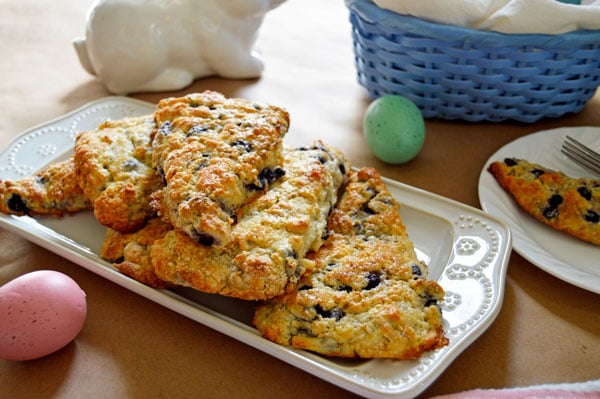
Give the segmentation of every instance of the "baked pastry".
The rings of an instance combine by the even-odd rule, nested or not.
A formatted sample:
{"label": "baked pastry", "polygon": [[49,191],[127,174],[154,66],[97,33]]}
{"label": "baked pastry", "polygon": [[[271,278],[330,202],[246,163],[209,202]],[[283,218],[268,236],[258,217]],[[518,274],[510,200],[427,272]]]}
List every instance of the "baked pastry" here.
{"label": "baked pastry", "polygon": [[78,184],[73,158],[69,157],[65,160],[51,163],[33,175],[22,179],[12,180],[0,180],[0,212],[20,216],[26,215],[33,216],[51,216],[58,217],[91,208],[91,204],[84,195]]}
{"label": "baked pastry", "polygon": [[131,232],[140,228],[155,213],[150,204],[150,195],[162,186],[162,180],[152,167],[152,149],[151,142],[156,126],[151,115],[115,120],[109,120],[100,124],[96,129],[79,133],[76,139],[74,159],[79,184],[87,198],[93,205],[95,216],[100,223],[119,232]]}
{"label": "baked pastry", "polygon": [[343,154],[318,142],[311,146],[285,151],[284,175],[270,186],[269,190],[240,209],[238,222],[232,226],[230,238],[225,246],[205,246],[178,230],[169,231],[163,239],[155,241],[151,249],[151,258],[156,273],[161,279],[180,285],[188,286],[207,293],[217,294],[249,300],[267,299],[291,290],[305,271],[312,267],[312,262],[304,258],[308,251],[316,249],[321,245],[326,229],[327,219],[337,199],[337,192],[344,180],[349,166]]}
{"label": "baked pastry", "polygon": [[289,126],[289,116],[286,111],[278,107],[235,98],[226,98],[220,93],[207,91],[176,98],[164,99],[158,103],[155,113],[156,122],[159,128],[153,143],[153,165],[164,179],[166,187],[154,196],[154,206],[161,216],[166,217],[175,228],[187,234],[195,241],[204,245],[224,246],[229,240],[232,225],[239,219],[239,208],[264,191],[270,183],[282,176],[283,149],[282,142]]}
{"label": "baked pastry", "polygon": [[570,177],[561,172],[550,169],[523,159],[507,158],[502,161],[491,162],[488,169],[497,181],[514,199],[520,207],[538,220],[555,229],[596,245],[600,245],[600,180]]}
{"label": "baked pastry", "polygon": [[172,226],[166,223],[161,218],[154,218],[149,220],[145,226],[139,230],[131,233],[121,233],[108,227],[106,236],[101,247],[100,256],[104,259],[111,262],[115,268],[124,274],[138,281],[155,288],[165,288],[173,285],[162,280],[156,276],[150,257],[150,249],[155,240],[162,238],[168,231],[172,230]]}
{"label": "baked pastry", "polygon": [[416,359],[425,351],[445,346],[449,340],[444,337],[442,315],[438,303],[443,300],[444,292],[440,285],[427,279],[427,267],[418,260],[399,213],[399,205],[389,192],[377,172],[371,168],[363,168],[351,174],[345,190],[328,223],[328,238],[318,251],[308,256],[315,262],[314,268],[303,276],[295,291],[270,300],[257,307],[253,322],[264,337],[279,344],[307,350],[328,356],[342,357]]}

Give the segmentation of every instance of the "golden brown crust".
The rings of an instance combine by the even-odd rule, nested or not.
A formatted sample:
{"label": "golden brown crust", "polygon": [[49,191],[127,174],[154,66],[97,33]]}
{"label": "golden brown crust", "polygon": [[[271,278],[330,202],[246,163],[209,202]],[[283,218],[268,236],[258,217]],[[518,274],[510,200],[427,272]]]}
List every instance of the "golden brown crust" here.
{"label": "golden brown crust", "polygon": [[222,247],[201,245],[179,231],[171,231],[162,239],[155,242],[151,254],[156,273],[160,278],[177,284],[190,286],[201,291],[251,300],[266,299],[283,293],[292,288],[306,269],[313,263],[304,258],[307,252],[320,246],[329,214],[337,198],[337,191],[344,179],[348,166],[342,154],[334,149],[325,147],[321,142],[310,147],[286,151],[284,165],[285,175],[271,186],[264,194],[240,209],[240,219],[232,228],[229,243]]}
{"label": "golden brown crust", "polygon": [[113,266],[122,273],[138,281],[150,286],[157,288],[163,288],[172,286],[172,284],[164,281],[157,277],[150,259],[150,248],[155,241],[163,237],[173,227],[158,218],[150,219],[142,229],[132,233],[121,233],[112,229],[107,229],[107,233],[100,252],[100,256],[104,259],[113,263]]}
{"label": "golden brown crust", "polygon": [[79,183],[89,201],[93,202],[94,214],[100,223],[115,230],[126,233],[139,229],[154,213],[149,200],[151,194],[162,186],[162,181],[152,166],[152,152],[151,141],[156,127],[151,114],[139,117],[125,118],[120,120],[106,121],[99,125],[97,129],[78,134],[75,145],[75,164]]}
{"label": "golden brown crust", "polygon": [[169,220],[175,228],[187,234],[193,239],[207,245],[223,246],[228,242],[232,225],[237,221],[239,208],[264,191],[272,181],[281,176],[282,152],[282,142],[289,126],[289,116],[286,111],[278,107],[235,98],[226,98],[220,93],[207,91],[176,98],[168,98],[159,102],[155,114],[156,123],[160,127],[153,141],[153,165],[164,178],[166,185],[162,192],[155,196],[153,203],[161,215]]}
{"label": "golden brown crust", "polygon": [[86,199],[83,192],[78,184],[73,157],[69,158],[63,161],[51,163],[30,177],[16,180],[0,180],[0,212],[13,215],[48,216],[58,217],[91,208],[91,204]]}
{"label": "golden brown crust", "polygon": [[498,161],[491,163],[488,169],[497,181],[515,200],[521,208],[546,225],[593,244],[600,245],[600,180],[580,178],[574,178],[523,159],[508,158],[503,161]]}
{"label": "golden brown crust", "polygon": [[257,308],[253,322],[260,332],[268,339],[281,344],[312,351],[329,356],[346,357],[416,359],[425,351],[445,346],[448,341],[444,336],[441,312],[437,303],[443,300],[444,290],[434,281],[426,280],[426,268],[417,258],[398,212],[398,204],[392,197],[374,169],[364,168],[352,174],[339,203],[329,221],[329,235],[324,245],[309,257],[315,262],[315,267],[303,276],[294,292],[272,299]]}

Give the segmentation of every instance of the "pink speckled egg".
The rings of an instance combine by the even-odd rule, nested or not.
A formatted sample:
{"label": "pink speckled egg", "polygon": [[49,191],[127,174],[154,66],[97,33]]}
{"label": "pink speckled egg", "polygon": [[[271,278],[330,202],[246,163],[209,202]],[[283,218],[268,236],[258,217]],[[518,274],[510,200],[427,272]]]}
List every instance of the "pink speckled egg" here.
{"label": "pink speckled egg", "polygon": [[71,277],[59,272],[47,270],[42,270],[25,274],[7,283],[0,288],[0,358],[19,361],[35,359],[48,355],[62,348],[71,342],[79,333],[83,327],[87,313],[86,294]]}

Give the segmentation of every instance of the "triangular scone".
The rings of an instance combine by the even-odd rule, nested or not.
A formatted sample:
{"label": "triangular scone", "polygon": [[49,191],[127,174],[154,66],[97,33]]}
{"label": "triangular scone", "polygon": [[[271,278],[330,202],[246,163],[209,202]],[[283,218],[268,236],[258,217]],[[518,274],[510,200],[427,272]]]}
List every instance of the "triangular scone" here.
{"label": "triangular scone", "polygon": [[306,269],[313,266],[305,257],[308,251],[316,249],[321,245],[326,230],[327,218],[337,200],[337,192],[345,179],[349,166],[341,152],[317,142],[313,146],[285,151],[284,176],[274,182],[266,192],[241,208],[239,221],[232,227],[230,238],[225,246],[220,247],[203,245],[177,230],[169,231],[164,238],[154,242],[151,251],[151,259],[157,275],[160,279],[180,285],[189,286],[201,291],[249,300],[260,300],[280,295],[292,289]]}
{"label": "triangular scone", "polygon": [[496,161],[490,164],[488,170],[500,185],[513,197],[520,207],[540,221],[555,229],[596,245],[600,245],[600,180],[570,177],[562,173],[528,161],[523,159],[507,158],[502,161]]}
{"label": "triangular scone", "polygon": [[91,208],[91,204],[86,198],[78,183],[73,157],[65,160],[51,163],[33,175],[22,179],[10,180],[0,180],[0,212],[7,214],[37,216],[52,216],[57,217]]}
{"label": "triangular scone", "polygon": [[330,217],[328,238],[319,250],[309,256],[315,263],[313,270],[304,275],[294,292],[273,299],[257,307],[253,322],[264,337],[277,343],[311,351],[327,356],[346,357],[412,359],[418,358],[424,351],[439,348],[447,344],[443,329],[441,311],[437,303],[443,300],[444,291],[435,281],[427,280],[427,269],[418,259],[398,212],[399,206],[373,168],[364,168],[351,174],[340,201]]}
{"label": "triangular scone", "polygon": [[79,183],[86,196],[93,204],[95,217],[101,224],[121,232],[132,232],[144,225],[149,218],[154,216],[154,211],[150,205],[150,195],[162,186],[162,180],[152,167],[152,138],[156,128],[152,114],[138,117],[132,117],[116,120],[108,120],[102,123],[95,129],[79,133],[76,139],[74,160]]}
{"label": "triangular scone", "polygon": [[207,91],[176,98],[164,99],[158,103],[155,113],[155,119],[160,129],[154,139],[153,165],[165,180],[166,187],[155,195],[155,207],[162,216],[168,219],[175,228],[187,234],[195,241],[207,245],[222,246],[228,243],[232,225],[237,221],[240,207],[265,190],[272,181],[282,176],[283,138],[287,131],[289,123],[289,113],[278,107],[236,98],[227,98],[219,93]]}

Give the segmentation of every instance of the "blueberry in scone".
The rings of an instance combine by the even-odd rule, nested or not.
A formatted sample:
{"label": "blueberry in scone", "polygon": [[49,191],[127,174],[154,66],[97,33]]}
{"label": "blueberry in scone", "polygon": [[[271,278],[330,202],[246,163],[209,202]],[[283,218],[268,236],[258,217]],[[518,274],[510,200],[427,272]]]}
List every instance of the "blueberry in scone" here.
{"label": "blueberry in scone", "polygon": [[427,279],[427,266],[418,260],[399,213],[399,205],[389,192],[377,172],[371,168],[364,168],[352,173],[340,199],[329,220],[327,239],[319,249],[308,256],[315,264],[311,270],[304,274],[294,291],[266,301],[257,307],[253,322],[264,337],[277,343],[330,356],[340,357],[416,359],[425,351],[445,346],[448,341],[444,335],[441,311],[438,305],[443,299],[444,291],[438,283]]}
{"label": "blueberry in scone", "polygon": [[502,161],[491,162],[488,169],[500,186],[508,192],[522,209],[543,223],[565,233],[596,245],[600,245],[600,180],[571,177],[563,173],[523,159],[513,158],[507,158]]}
{"label": "blueberry in scone", "polygon": [[240,208],[265,191],[271,183],[283,176],[283,138],[287,131],[290,117],[286,111],[276,106],[235,98],[227,98],[219,93],[206,91],[181,97],[164,99],[158,103],[155,114],[158,130],[153,142],[153,165],[164,180],[165,186],[162,191],[155,193],[152,203],[155,209],[178,230],[183,232],[197,242],[209,246],[225,246],[229,240],[232,225],[238,221]]}
{"label": "blueberry in scone", "polygon": [[205,246],[178,230],[169,231],[162,239],[155,241],[151,249],[151,259],[157,275],[160,279],[180,285],[188,286],[204,292],[251,300],[267,299],[291,290],[305,271],[312,267],[312,262],[306,258],[307,251],[319,248],[324,238],[328,216],[337,200],[337,192],[345,179],[349,166],[342,153],[317,141],[311,146],[285,150],[283,166],[285,173],[271,185],[267,191],[240,208],[238,222],[232,226],[228,244],[221,246]]}
{"label": "blueberry in scone", "polygon": [[152,138],[157,127],[151,114],[138,117],[131,117],[118,120],[108,120],[102,123],[95,129],[79,133],[76,139],[74,156],[79,185],[83,190],[86,197],[93,205],[95,218],[102,224],[112,229],[125,233],[135,231],[144,225],[148,219],[154,216],[155,212],[150,205],[150,197],[152,193],[162,187],[162,180],[152,166]]}
{"label": "blueberry in scone", "polygon": [[65,160],[51,163],[33,175],[22,179],[10,180],[0,180],[0,212],[20,216],[26,215],[33,216],[50,216],[59,217],[91,208],[91,203],[87,200],[78,184],[73,157]]}

